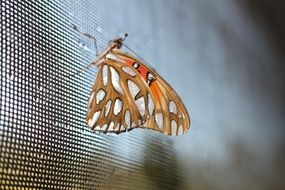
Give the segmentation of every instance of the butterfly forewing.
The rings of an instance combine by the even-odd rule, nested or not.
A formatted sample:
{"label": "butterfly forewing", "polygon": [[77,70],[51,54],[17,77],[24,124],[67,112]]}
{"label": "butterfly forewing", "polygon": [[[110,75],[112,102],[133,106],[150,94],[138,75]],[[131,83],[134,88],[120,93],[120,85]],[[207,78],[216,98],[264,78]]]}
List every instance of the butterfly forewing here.
{"label": "butterfly forewing", "polygon": [[168,135],[178,135],[186,133],[190,126],[190,121],[187,110],[178,96],[172,88],[152,69],[141,61],[134,57],[117,49],[113,49],[104,58],[103,63],[99,64],[99,68],[97,77],[91,93],[86,120],[89,126],[94,129],[109,132],[122,132],[136,127],[147,128],[162,132]]}
{"label": "butterfly forewing", "polygon": [[[107,58],[103,63],[99,65],[98,74],[94,85],[93,86],[91,96],[89,102],[86,120],[89,126],[94,129],[97,130],[109,132],[115,132],[119,133],[144,124],[151,115],[150,111],[146,108],[150,100],[149,92],[150,90],[146,83],[142,79],[138,72],[130,67],[126,64],[117,60]],[[130,71],[125,72],[127,67]]]}

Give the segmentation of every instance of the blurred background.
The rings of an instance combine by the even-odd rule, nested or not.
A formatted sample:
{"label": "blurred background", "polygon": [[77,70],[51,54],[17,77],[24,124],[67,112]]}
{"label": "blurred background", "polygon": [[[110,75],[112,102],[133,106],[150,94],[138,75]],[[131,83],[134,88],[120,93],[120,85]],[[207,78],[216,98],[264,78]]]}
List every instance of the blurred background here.
{"label": "blurred background", "polygon": [[[1,189],[21,187],[33,188],[78,189],[179,189],[183,190],[226,189],[251,189],[255,190],[284,189],[285,153],[284,131],[285,59],[285,3],[280,0],[214,0],[176,0],[138,1],[122,0],[116,1],[68,0],[48,2],[5,1],[1,2],[1,103],[0,144],[1,152],[0,165]],[[125,43],[146,60],[169,82],[181,97],[190,114],[192,124],[189,132],[182,136],[170,137],[151,131],[140,129],[116,136],[95,133],[86,127],[84,120],[91,87],[96,75],[96,68],[70,79],[66,76],[86,65],[95,58],[94,44],[73,29],[73,25],[97,37],[100,51],[105,48],[109,40],[128,31],[129,35]]]}

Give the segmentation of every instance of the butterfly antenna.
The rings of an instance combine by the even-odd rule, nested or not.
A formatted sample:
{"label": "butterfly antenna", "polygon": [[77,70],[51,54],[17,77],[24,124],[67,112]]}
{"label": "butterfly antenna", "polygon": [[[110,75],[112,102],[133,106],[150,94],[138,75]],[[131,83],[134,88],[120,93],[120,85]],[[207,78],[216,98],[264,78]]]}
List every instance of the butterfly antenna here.
{"label": "butterfly antenna", "polygon": [[122,39],[122,43],[126,38],[127,36],[128,38],[128,33],[125,33],[123,38]]}
{"label": "butterfly antenna", "polygon": [[97,41],[96,37],[93,36],[87,33],[83,33],[82,30],[81,32],[77,26],[73,25],[73,28],[78,32],[84,36],[88,38],[93,40],[94,42],[95,47],[96,51],[96,56],[100,55],[99,54],[97,43]]}

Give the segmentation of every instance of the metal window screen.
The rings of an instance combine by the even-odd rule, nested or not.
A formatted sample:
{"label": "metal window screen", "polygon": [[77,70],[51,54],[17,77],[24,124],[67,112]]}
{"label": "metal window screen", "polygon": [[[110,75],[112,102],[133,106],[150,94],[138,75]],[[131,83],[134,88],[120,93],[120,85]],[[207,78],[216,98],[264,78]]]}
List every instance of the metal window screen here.
{"label": "metal window screen", "polygon": [[[135,6],[141,6],[122,1],[118,2],[110,1],[14,1],[1,1],[1,41],[0,45],[1,57],[1,107],[0,140],[1,155],[0,160],[0,189],[7,189],[152,189],[181,189],[184,179],[180,171],[171,139],[160,134],[140,129],[117,136],[98,134],[91,131],[85,124],[86,107],[91,87],[96,75],[96,68],[77,76],[72,74],[95,58],[95,51],[92,42],[85,39],[72,28],[74,24],[84,31],[96,35],[99,43],[99,49],[103,49],[109,40],[124,32],[135,34],[128,42],[132,47],[143,52],[147,45],[155,46],[153,40],[155,33],[151,36],[152,26],[146,23],[137,23],[133,21],[132,17],[141,15],[133,11]],[[145,53],[145,58],[152,59],[152,53]],[[141,33],[142,25],[145,29]]]}

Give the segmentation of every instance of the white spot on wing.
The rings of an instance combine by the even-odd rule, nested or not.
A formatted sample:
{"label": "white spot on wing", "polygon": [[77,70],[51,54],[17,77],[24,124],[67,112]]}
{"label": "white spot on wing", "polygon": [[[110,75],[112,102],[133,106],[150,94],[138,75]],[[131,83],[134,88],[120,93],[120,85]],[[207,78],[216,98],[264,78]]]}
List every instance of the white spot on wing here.
{"label": "white spot on wing", "polygon": [[91,104],[93,100],[95,92],[93,91],[90,97],[88,104],[89,106],[87,107],[91,107]]}
{"label": "white spot on wing", "polygon": [[130,128],[130,121],[131,117],[130,119],[130,113],[128,109],[125,113],[125,122],[127,126],[127,128]]}
{"label": "white spot on wing", "polygon": [[106,130],[108,126],[108,124],[104,124],[101,128],[100,130],[105,131],[106,131]]}
{"label": "white spot on wing", "polygon": [[133,81],[129,80],[128,81],[128,86],[131,94],[133,98],[137,95],[140,90],[139,88]]}
{"label": "white spot on wing", "polygon": [[152,73],[148,73],[148,77],[147,75],[148,80],[153,80],[154,78],[153,74]]}
{"label": "white spot on wing", "polygon": [[112,121],[109,125],[108,130],[113,131],[114,130],[113,126],[114,128],[114,122]]}
{"label": "white spot on wing", "polygon": [[143,95],[142,97],[136,100],[135,103],[137,107],[139,112],[140,112],[141,116],[144,116],[145,110],[145,103]]}
{"label": "white spot on wing", "polygon": [[160,129],[163,129],[163,117],[162,113],[157,113],[159,114],[155,114],[155,120]]}
{"label": "white spot on wing", "polygon": [[93,127],[97,121],[100,115],[101,111],[97,111],[96,114],[95,112],[93,116],[91,120],[90,118],[88,121],[88,125],[91,127]]}
{"label": "white spot on wing", "polygon": [[121,100],[117,98],[114,104],[114,115],[118,115],[118,114],[122,109],[122,101]]}
{"label": "white spot on wing", "polygon": [[125,128],[122,124],[120,130],[120,131],[124,131],[125,129]]}
{"label": "white spot on wing", "polygon": [[102,128],[98,125],[93,129],[96,130],[100,130]]}
{"label": "white spot on wing", "polygon": [[177,124],[173,119],[171,122],[171,130],[172,136],[176,136]]}
{"label": "white spot on wing", "polygon": [[120,124],[119,122],[115,128],[115,130],[119,130]]}
{"label": "white spot on wing", "polygon": [[107,100],[109,101],[106,103],[105,109],[106,107],[105,112],[105,116],[107,116],[110,110],[111,106],[111,100]]}
{"label": "white spot on wing", "polygon": [[91,127],[92,121],[92,119],[89,119],[87,123],[88,123],[89,127]]}
{"label": "white spot on wing", "polygon": [[106,55],[106,58],[109,59],[120,62],[125,62],[117,56],[113,54],[110,53]]}
{"label": "white spot on wing", "polygon": [[123,90],[120,84],[120,78],[118,72],[112,67],[110,67],[111,73],[111,80],[114,87],[119,93],[124,94],[123,91]]}
{"label": "white spot on wing", "polygon": [[134,64],[133,62],[133,67],[137,69],[139,66],[139,65],[136,61]]}
{"label": "white spot on wing", "polygon": [[132,68],[128,67],[122,67],[122,69],[123,71],[131,76],[136,76],[136,74],[134,70]]}
{"label": "white spot on wing", "polygon": [[169,111],[173,113],[177,114],[177,108],[175,103],[173,102],[175,101],[171,101],[169,104]]}
{"label": "white spot on wing", "polygon": [[182,135],[183,133],[183,129],[182,125],[180,125],[178,131],[178,135]]}
{"label": "white spot on wing", "polygon": [[148,93],[148,106],[149,114],[152,115],[154,110],[154,104],[151,94]]}
{"label": "white spot on wing", "polygon": [[108,66],[106,65],[104,65],[102,70],[102,74],[103,78],[102,76],[104,86],[106,86],[108,83]]}
{"label": "white spot on wing", "polygon": [[105,91],[101,90],[100,89],[97,93],[96,98],[96,104],[97,104],[104,99],[105,95]]}

